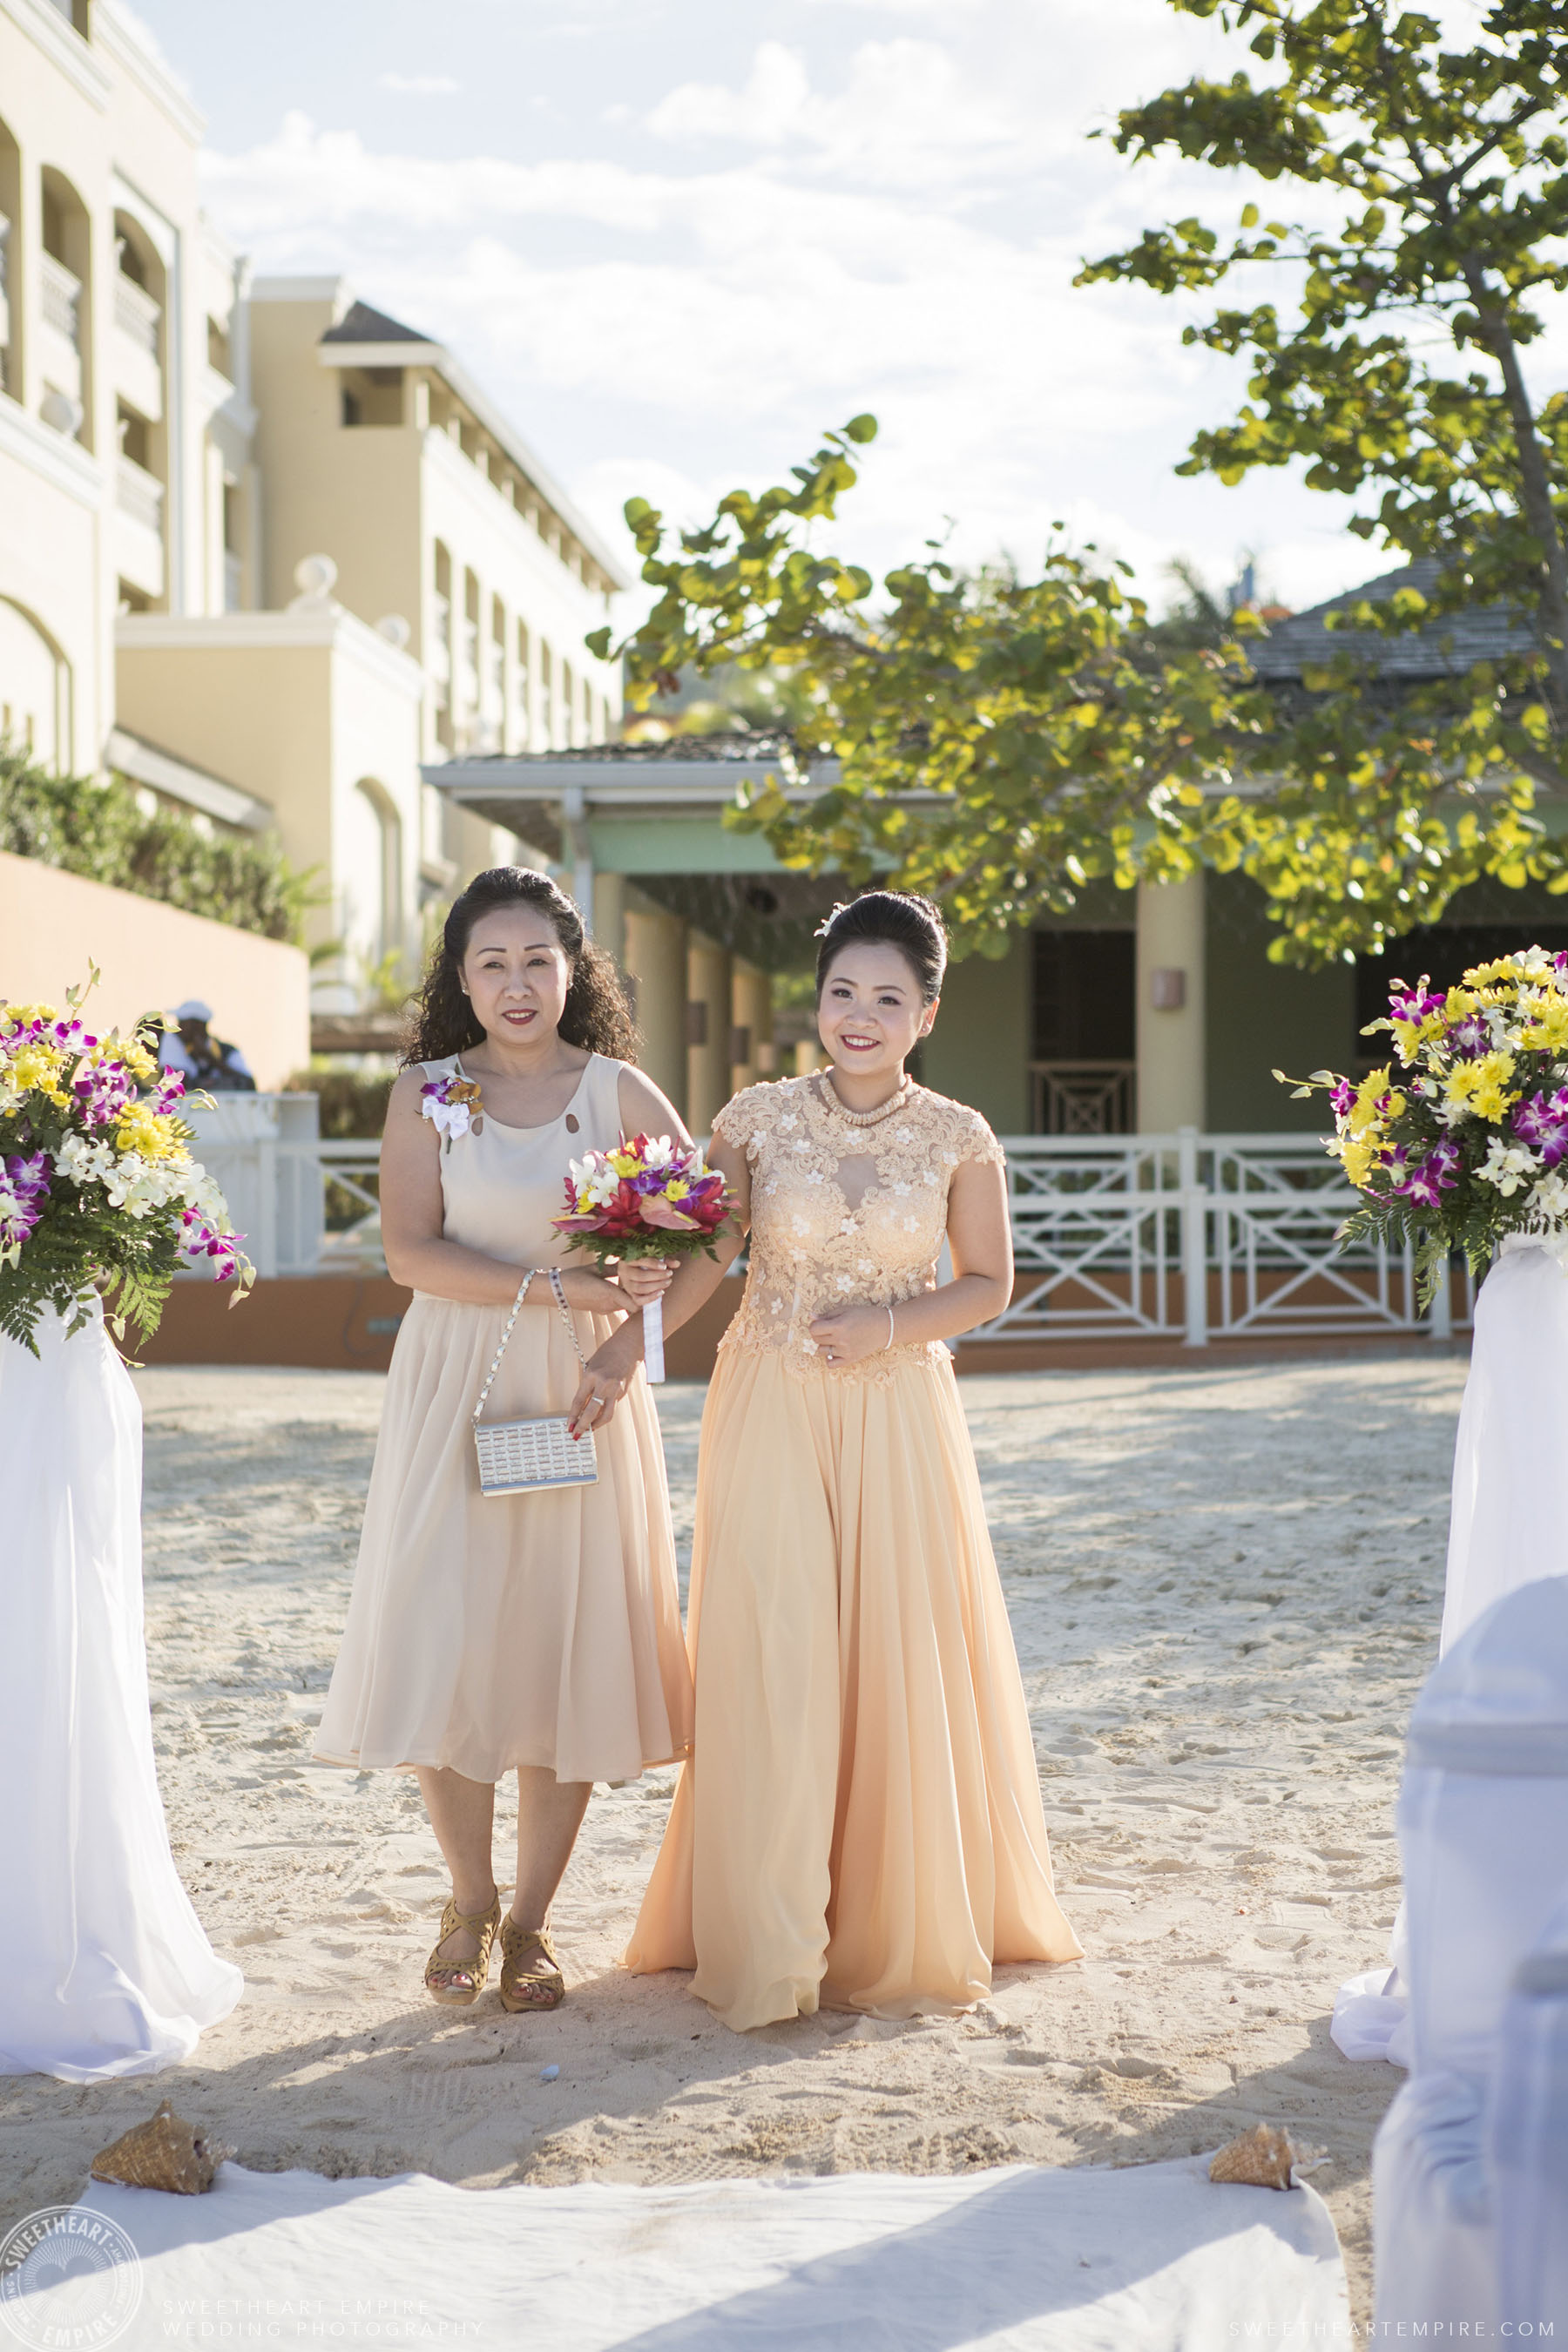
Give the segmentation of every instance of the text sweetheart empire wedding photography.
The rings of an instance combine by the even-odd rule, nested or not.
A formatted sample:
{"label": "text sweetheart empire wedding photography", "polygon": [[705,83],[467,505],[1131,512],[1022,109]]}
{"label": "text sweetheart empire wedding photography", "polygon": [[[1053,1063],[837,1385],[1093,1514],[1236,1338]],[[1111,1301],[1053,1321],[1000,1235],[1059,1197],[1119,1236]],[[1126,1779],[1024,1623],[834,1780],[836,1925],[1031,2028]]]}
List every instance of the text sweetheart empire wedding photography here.
{"label": "text sweetheart empire wedding photography", "polygon": [[559,2342],[574,2352],[722,2352],[896,2342],[910,2352],[1218,2352],[1232,2343],[1552,2342],[1568,2324],[1568,28],[1554,0],[784,0],[758,15],[607,0],[270,8],[266,24],[179,0],[0,0],[0,1751],[10,1818],[0,2017],[0,2337],[26,2347]]}

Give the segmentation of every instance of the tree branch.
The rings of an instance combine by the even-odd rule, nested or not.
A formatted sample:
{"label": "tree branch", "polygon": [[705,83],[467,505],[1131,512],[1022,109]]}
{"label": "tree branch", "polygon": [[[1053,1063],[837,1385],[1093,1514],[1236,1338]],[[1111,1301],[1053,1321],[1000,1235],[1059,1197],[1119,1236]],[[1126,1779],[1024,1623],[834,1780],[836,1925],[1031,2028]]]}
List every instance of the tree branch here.
{"label": "tree branch", "polygon": [[1518,351],[1503,309],[1477,257],[1468,255],[1463,265],[1464,277],[1474,305],[1483,341],[1503,373],[1506,402],[1520,460],[1522,503],[1529,528],[1542,548],[1543,580],[1542,599],[1548,636],[1543,647],[1558,708],[1559,721],[1568,717],[1568,565],[1547,475],[1546,463],[1519,361]]}

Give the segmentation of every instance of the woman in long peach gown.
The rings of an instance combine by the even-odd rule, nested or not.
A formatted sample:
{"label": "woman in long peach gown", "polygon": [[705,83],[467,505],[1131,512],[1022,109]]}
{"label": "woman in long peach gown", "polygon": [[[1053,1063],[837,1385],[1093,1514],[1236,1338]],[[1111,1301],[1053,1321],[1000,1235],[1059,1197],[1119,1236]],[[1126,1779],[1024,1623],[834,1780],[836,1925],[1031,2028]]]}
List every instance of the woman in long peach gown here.
{"label": "woman in long peach gown", "polygon": [[[910,1082],[902,1064],[934,1016],[946,947],[936,910],[925,901],[873,892],[840,909],[826,931],[818,964],[819,1028],[832,1070],[743,1090],[716,1120],[712,1158],[734,1188],[752,1246],[746,1294],[722,1343],[703,1419],[689,1633],[696,1696],[694,1743],[626,1960],[631,1969],[694,1969],[694,1990],[737,2030],[833,2006],[896,2017],[961,2011],[988,1993],[995,1962],[1071,1961],[1081,1948],[1054,1897],[1047,1839],[1024,1692],[949,1351],[942,1343],[995,1314],[1011,1293],[1011,1256],[1001,1148],[977,1113]],[[699,1258],[677,1274],[665,1305],[672,1327],[712,1291],[719,1269]],[[946,1235],[955,1278],[937,1288],[934,1269]],[[609,1364],[631,1343],[616,1336],[594,1360]]]}

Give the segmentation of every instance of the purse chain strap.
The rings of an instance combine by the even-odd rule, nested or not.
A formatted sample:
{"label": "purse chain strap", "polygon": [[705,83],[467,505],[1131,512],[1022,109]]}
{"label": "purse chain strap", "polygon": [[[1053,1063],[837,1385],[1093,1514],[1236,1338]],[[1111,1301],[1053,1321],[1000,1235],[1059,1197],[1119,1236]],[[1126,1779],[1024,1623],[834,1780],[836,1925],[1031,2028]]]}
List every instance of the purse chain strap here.
{"label": "purse chain strap", "polygon": [[[472,1415],[472,1424],[477,1427],[518,1316],[537,1270],[531,1268],[524,1274]],[[586,1362],[565,1297],[563,1279],[558,1269],[552,1267],[545,1270],[557,1306],[580,1361],[586,1369]]]}

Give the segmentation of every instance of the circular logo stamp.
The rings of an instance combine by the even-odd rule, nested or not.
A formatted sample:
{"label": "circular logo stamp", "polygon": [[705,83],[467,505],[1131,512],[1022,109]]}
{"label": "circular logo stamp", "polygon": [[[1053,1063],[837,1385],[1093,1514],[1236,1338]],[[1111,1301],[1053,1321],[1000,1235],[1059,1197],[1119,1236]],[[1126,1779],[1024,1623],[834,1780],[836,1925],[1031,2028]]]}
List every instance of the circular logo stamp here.
{"label": "circular logo stamp", "polygon": [[19,2221],[0,2240],[0,2322],[19,2343],[41,2352],[66,2346],[87,2348],[110,2346],[125,2332],[141,2305],[143,2282],[140,2259],[129,2235],[106,2215],[83,2207],[57,2204],[43,2206]]}

